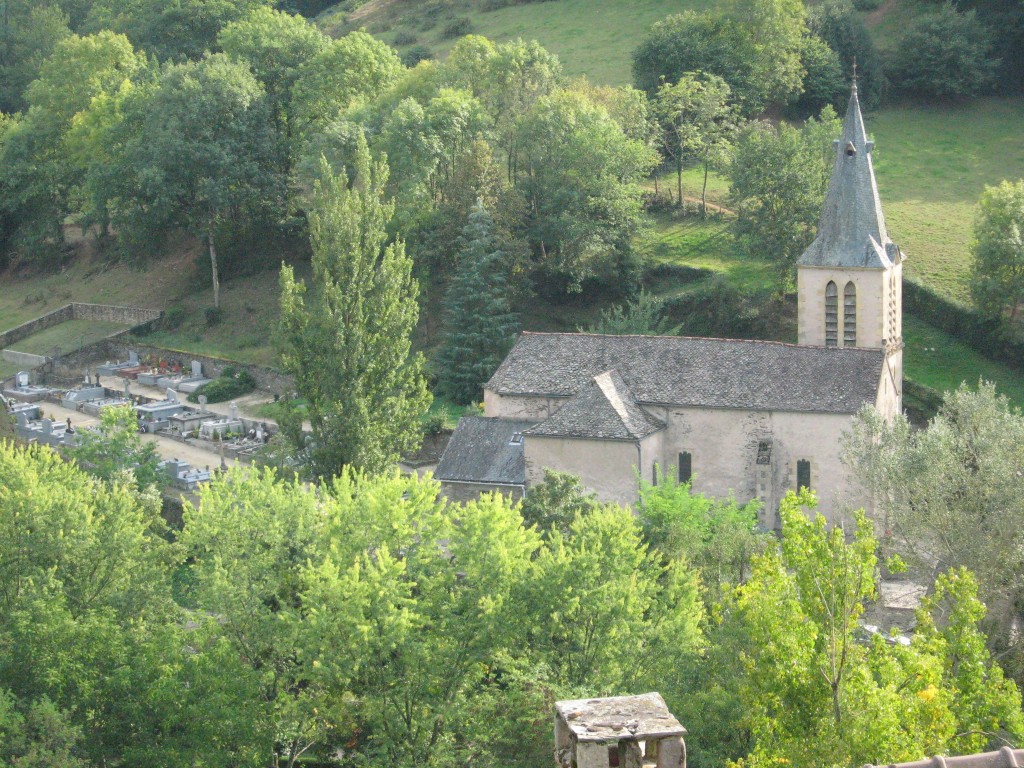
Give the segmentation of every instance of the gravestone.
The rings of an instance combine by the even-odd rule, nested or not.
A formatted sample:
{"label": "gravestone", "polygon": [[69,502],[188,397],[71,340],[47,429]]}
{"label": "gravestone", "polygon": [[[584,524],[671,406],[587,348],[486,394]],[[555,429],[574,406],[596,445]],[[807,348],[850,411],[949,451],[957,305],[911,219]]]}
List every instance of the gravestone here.
{"label": "gravestone", "polygon": [[200,362],[193,360],[191,363],[191,368],[192,376],[197,377],[202,377],[202,366]]}
{"label": "gravestone", "polygon": [[24,371],[19,371],[16,375],[16,386],[19,388],[26,388],[29,384],[29,376],[28,372]]}

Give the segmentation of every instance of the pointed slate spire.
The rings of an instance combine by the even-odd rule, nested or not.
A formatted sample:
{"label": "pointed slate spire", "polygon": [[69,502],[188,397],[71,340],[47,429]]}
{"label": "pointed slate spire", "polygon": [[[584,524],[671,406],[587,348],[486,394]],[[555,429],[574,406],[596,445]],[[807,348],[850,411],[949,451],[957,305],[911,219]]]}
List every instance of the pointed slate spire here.
{"label": "pointed slate spire", "polygon": [[877,268],[885,269],[901,260],[902,256],[898,248],[888,237],[872,165],[871,154],[874,142],[868,140],[859,103],[856,79],[854,75],[850,100],[844,121],[841,137],[835,142],[836,158],[816,238],[799,259],[797,265],[812,266]]}

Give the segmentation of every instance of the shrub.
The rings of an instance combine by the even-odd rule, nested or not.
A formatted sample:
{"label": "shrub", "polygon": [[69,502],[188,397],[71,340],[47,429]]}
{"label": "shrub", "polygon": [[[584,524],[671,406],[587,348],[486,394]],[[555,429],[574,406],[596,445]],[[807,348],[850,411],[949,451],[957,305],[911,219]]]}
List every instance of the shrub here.
{"label": "shrub", "polygon": [[230,400],[253,391],[256,387],[256,382],[248,370],[235,368],[230,366],[224,369],[219,378],[201,387],[188,396],[188,400],[193,403],[198,402],[200,395],[205,395],[208,403],[215,403]]}
{"label": "shrub", "polygon": [[409,68],[415,67],[421,61],[428,60],[433,58],[433,54],[428,46],[421,44],[417,44],[408,49],[401,57],[403,65]]}
{"label": "shrub", "polygon": [[417,34],[410,30],[402,29],[397,32],[394,38],[394,44],[397,46],[403,46],[415,44],[418,40]]}
{"label": "shrub", "polygon": [[441,406],[435,412],[427,414],[422,423],[423,431],[425,436],[433,436],[442,433],[447,427],[449,417],[449,413],[446,406]]}
{"label": "shrub", "polygon": [[163,314],[160,320],[159,327],[163,330],[174,330],[180,327],[185,318],[185,311],[183,307],[179,306],[170,306]]}
{"label": "shrub", "polygon": [[223,318],[223,313],[222,309],[214,307],[207,307],[204,311],[205,321],[207,327],[212,327],[220,323]]}
{"label": "shrub", "polygon": [[442,36],[447,39],[462,37],[471,33],[472,29],[472,24],[469,18],[465,17],[460,17],[452,20],[443,28]]}

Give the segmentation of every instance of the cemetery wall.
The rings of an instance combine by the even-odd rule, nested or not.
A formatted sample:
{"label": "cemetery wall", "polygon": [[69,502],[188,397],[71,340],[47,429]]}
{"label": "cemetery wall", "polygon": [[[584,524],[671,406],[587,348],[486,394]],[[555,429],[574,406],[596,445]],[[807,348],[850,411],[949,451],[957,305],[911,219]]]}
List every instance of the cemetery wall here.
{"label": "cemetery wall", "polygon": [[110,322],[126,325],[134,328],[160,319],[162,312],[158,310],[124,306],[92,304],[76,302],[72,304],[73,319],[79,319]]}
{"label": "cemetery wall", "polygon": [[44,356],[8,349],[4,349],[0,351],[0,356],[5,361],[16,364],[27,370],[45,364],[48,358]]}
{"label": "cemetery wall", "polygon": [[162,312],[158,310],[124,306],[91,304],[74,302],[8,330],[0,334],[0,349],[5,349],[16,343],[41,331],[71,320],[106,321],[125,325],[137,330],[142,330],[141,326],[151,325],[160,319]]}
{"label": "cemetery wall", "polygon": [[72,303],[63,306],[58,309],[17,326],[0,334],[0,349],[6,348],[30,336],[64,322],[74,319],[74,311]]}
{"label": "cemetery wall", "polygon": [[150,356],[161,359],[171,364],[178,364],[187,369],[193,360],[201,362],[204,376],[215,379],[227,367],[246,370],[252,375],[259,389],[274,393],[288,393],[294,389],[294,380],[287,374],[268,368],[185,351],[171,349],[129,341],[126,331],[64,355],[55,364],[55,373],[80,377],[85,369],[103,361],[127,360],[130,351],[135,351],[143,361]]}

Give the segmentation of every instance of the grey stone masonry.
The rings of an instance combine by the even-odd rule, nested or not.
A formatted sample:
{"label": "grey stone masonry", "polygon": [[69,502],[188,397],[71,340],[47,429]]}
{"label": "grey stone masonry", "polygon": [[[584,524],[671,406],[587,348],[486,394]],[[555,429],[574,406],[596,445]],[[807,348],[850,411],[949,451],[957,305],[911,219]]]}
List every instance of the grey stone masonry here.
{"label": "grey stone masonry", "polygon": [[0,334],[0,349],[3,349],[41,331],[71,320],[88,320],[112,322],[134,327],[157,321],[163,314],[158,310],[124,306],[91,304],[74,302],[8,330]]}

